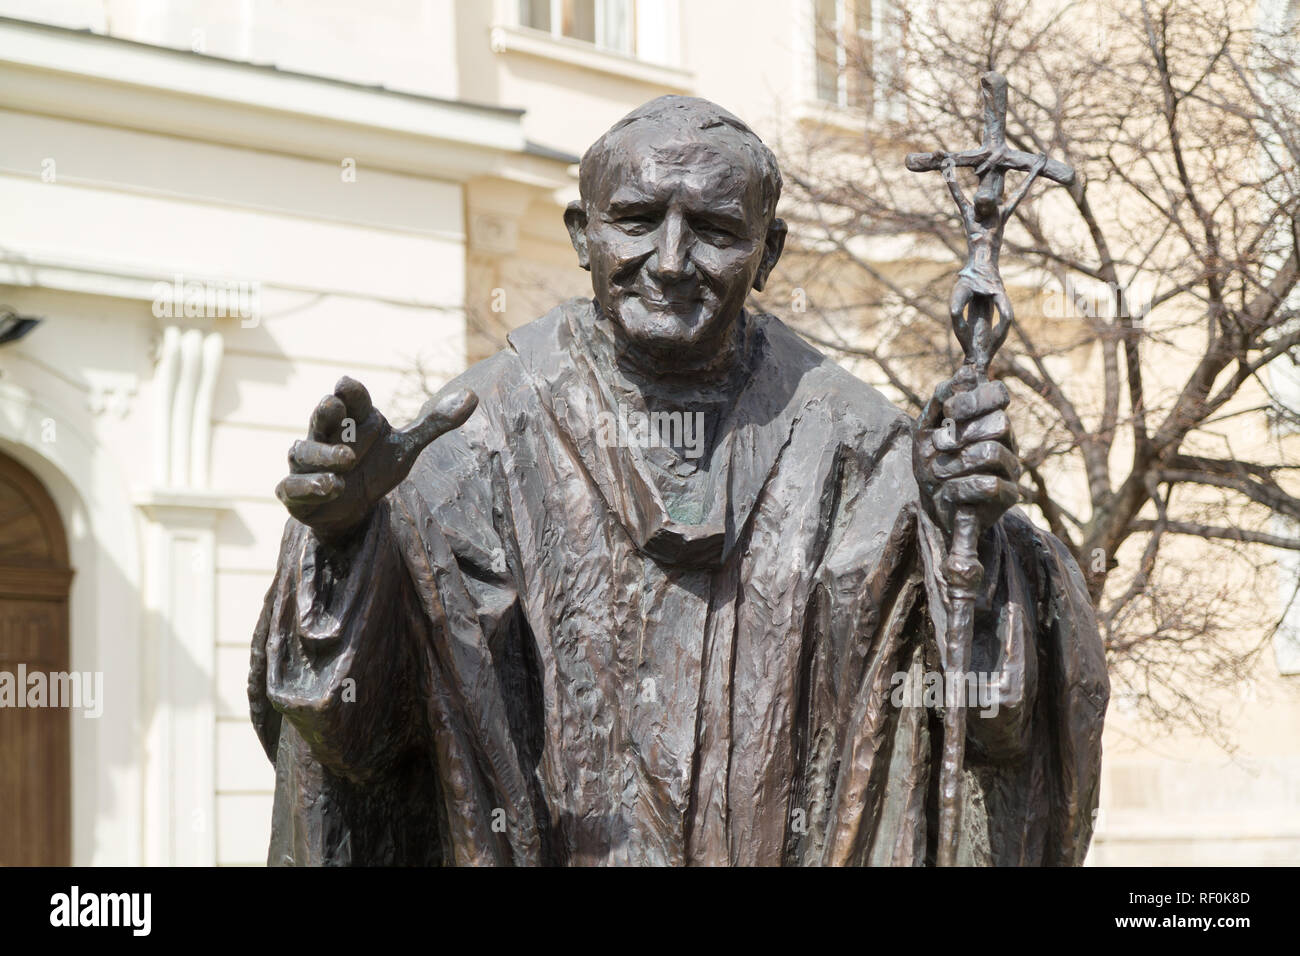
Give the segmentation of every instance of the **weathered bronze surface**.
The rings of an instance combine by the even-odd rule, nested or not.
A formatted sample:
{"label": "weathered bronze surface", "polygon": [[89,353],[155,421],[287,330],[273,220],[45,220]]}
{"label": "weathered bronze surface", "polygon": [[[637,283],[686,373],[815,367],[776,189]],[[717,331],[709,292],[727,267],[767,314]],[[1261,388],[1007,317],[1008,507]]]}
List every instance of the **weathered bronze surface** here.
{"label": "weathered bronze surface", "polygon": [[392,429],[359,383],[346,378],[320,403],[277,491],[290,511],[277,570],[253,640],[250,697],[253,719],[277,774],[271,864],[925,864],[937,861],[944,641],[950,610],[944,567],[957,513],[973,516],[984,580],[975,604],[969,683],[985,692],[968,708],[959,795],[964,809],[956,862],[975,864],[1078,864],[1087,850],[1097,798],[1102,720],[1108,693],[1104,657],[1083,578],[1063,546],[1013,508],[1018,472],[1003,386],[959,375],[939,386],[930,412],[953,421],[951,444],[935,440],[938,420],[914,424],[877,392],[824,358],[773,317],[744,309],[749,289],[761,289],[781,253],[786,226],[774,215],[782,181],[771,153],[741,121],[705,100],[664,96],[627,115],[587,152],[581,164],[581,198],[565,215],[581,267],[591,272],[595,298],[572,300],[510,335],[510,347],[455,379],[406,430]]}

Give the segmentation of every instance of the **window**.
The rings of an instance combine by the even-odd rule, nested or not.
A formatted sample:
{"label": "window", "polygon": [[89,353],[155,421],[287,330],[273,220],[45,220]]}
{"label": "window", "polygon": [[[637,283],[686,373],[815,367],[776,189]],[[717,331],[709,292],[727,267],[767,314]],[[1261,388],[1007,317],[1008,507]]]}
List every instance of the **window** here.
{"label": "window", "polygon": [[903,21],[897,4],[888,0],[811,0],[813,37],[815,98],[820,102],[839,107],[865,110],[881,118],[899,119],[905,111],[898,88],[903,42]]}
{"label": "window", "polygon": [[520,0],[520,25],[546,32],[557,38],[563,37],[592,44],[599,48],[631,56],[640,54],[638,40],[638,12],[649,13],[656,7],[660,13],[667,4],[633,0]]}
{"label": "window", "polygon": [[870,104],[872,89],[872,0],[813,0],[816,70],[816,93],[818,100],[838,106],[863,108]]}
{"label": "window", "polygon": [[544,58],[683,92],[691,90],[692,74],[680,66],[681,0],[501,0],[511,22],[494,24],[490,34],[490,46],[495,54],[514,53]]}

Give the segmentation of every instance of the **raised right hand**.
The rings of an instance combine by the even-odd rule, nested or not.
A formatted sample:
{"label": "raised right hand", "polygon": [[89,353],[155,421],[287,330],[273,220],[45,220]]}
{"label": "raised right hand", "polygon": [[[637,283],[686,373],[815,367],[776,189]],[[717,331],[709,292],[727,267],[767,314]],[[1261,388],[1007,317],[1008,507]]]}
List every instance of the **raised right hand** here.
{"label": "raised right hand", "polygon": [[465,423],[479,402],[473,391],[463,390],[437,395],[424,405],[417,420],[405,429],[395,430],[374,406],[365,387],[346,376],[339,380],[333,394],[321,399],[311,418],[308,439],[295,442],[288,455],[290,472],[277,486],[276,493],[294,518],[312,528],[320,539],[333,543],[342,542],[363,524],[375,505],[407,475],[422,450],[437,437]]}

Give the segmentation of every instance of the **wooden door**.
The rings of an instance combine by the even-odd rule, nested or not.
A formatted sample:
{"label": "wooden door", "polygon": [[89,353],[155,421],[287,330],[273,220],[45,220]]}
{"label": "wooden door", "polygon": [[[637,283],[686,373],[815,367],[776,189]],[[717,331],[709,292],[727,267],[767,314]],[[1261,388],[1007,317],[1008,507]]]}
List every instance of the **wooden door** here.
{"label": "wooden door", "polygon": [[54,706],[16,707],[16,694],[26,698],[27,688],[18,684],[22,674],[64,672],[69,669],[68,592],[72,574],[69,568],[66,537],[58,512],[39,480],[16,461],[0,453],[0,681],[8,679],[12,694],[7,698],[0,692],[0,783],[0,865],[68,865],[71,857],[70,726],[74,711]]}

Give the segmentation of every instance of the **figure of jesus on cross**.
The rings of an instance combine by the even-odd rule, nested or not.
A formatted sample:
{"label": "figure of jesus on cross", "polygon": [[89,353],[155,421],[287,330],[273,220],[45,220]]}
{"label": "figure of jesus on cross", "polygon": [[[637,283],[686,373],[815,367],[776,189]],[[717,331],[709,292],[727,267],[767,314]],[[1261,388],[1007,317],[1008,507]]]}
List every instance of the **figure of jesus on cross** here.
{"label": "figure of jesus on cross", "polygon": [[[954,331],[966,354],[981,374],[1005,337],[1014,313],[999,272],[999,255],[1005,225],[1039,174],[1068,187],[1074,180],[1074,170],[1064,163],[1010,148],[1005,139],[1007,81],[997,72],[987,72],[980,78],[984,104],[984,139],[978,148],[955,153],[942,151],[909,155],[905,161],[909,171],[940,170],[960,213],[967,239],[968,255],[951,297],[949,309]],[[958,183],[955,170],[959,166],[974,167],[979,180],[973,203],[967,199]],[[1007,170],[1024,170],[1029,173],[1005,203],[1001,202]],[[991,328],[992,308],[997,310],[999,322]]]}

